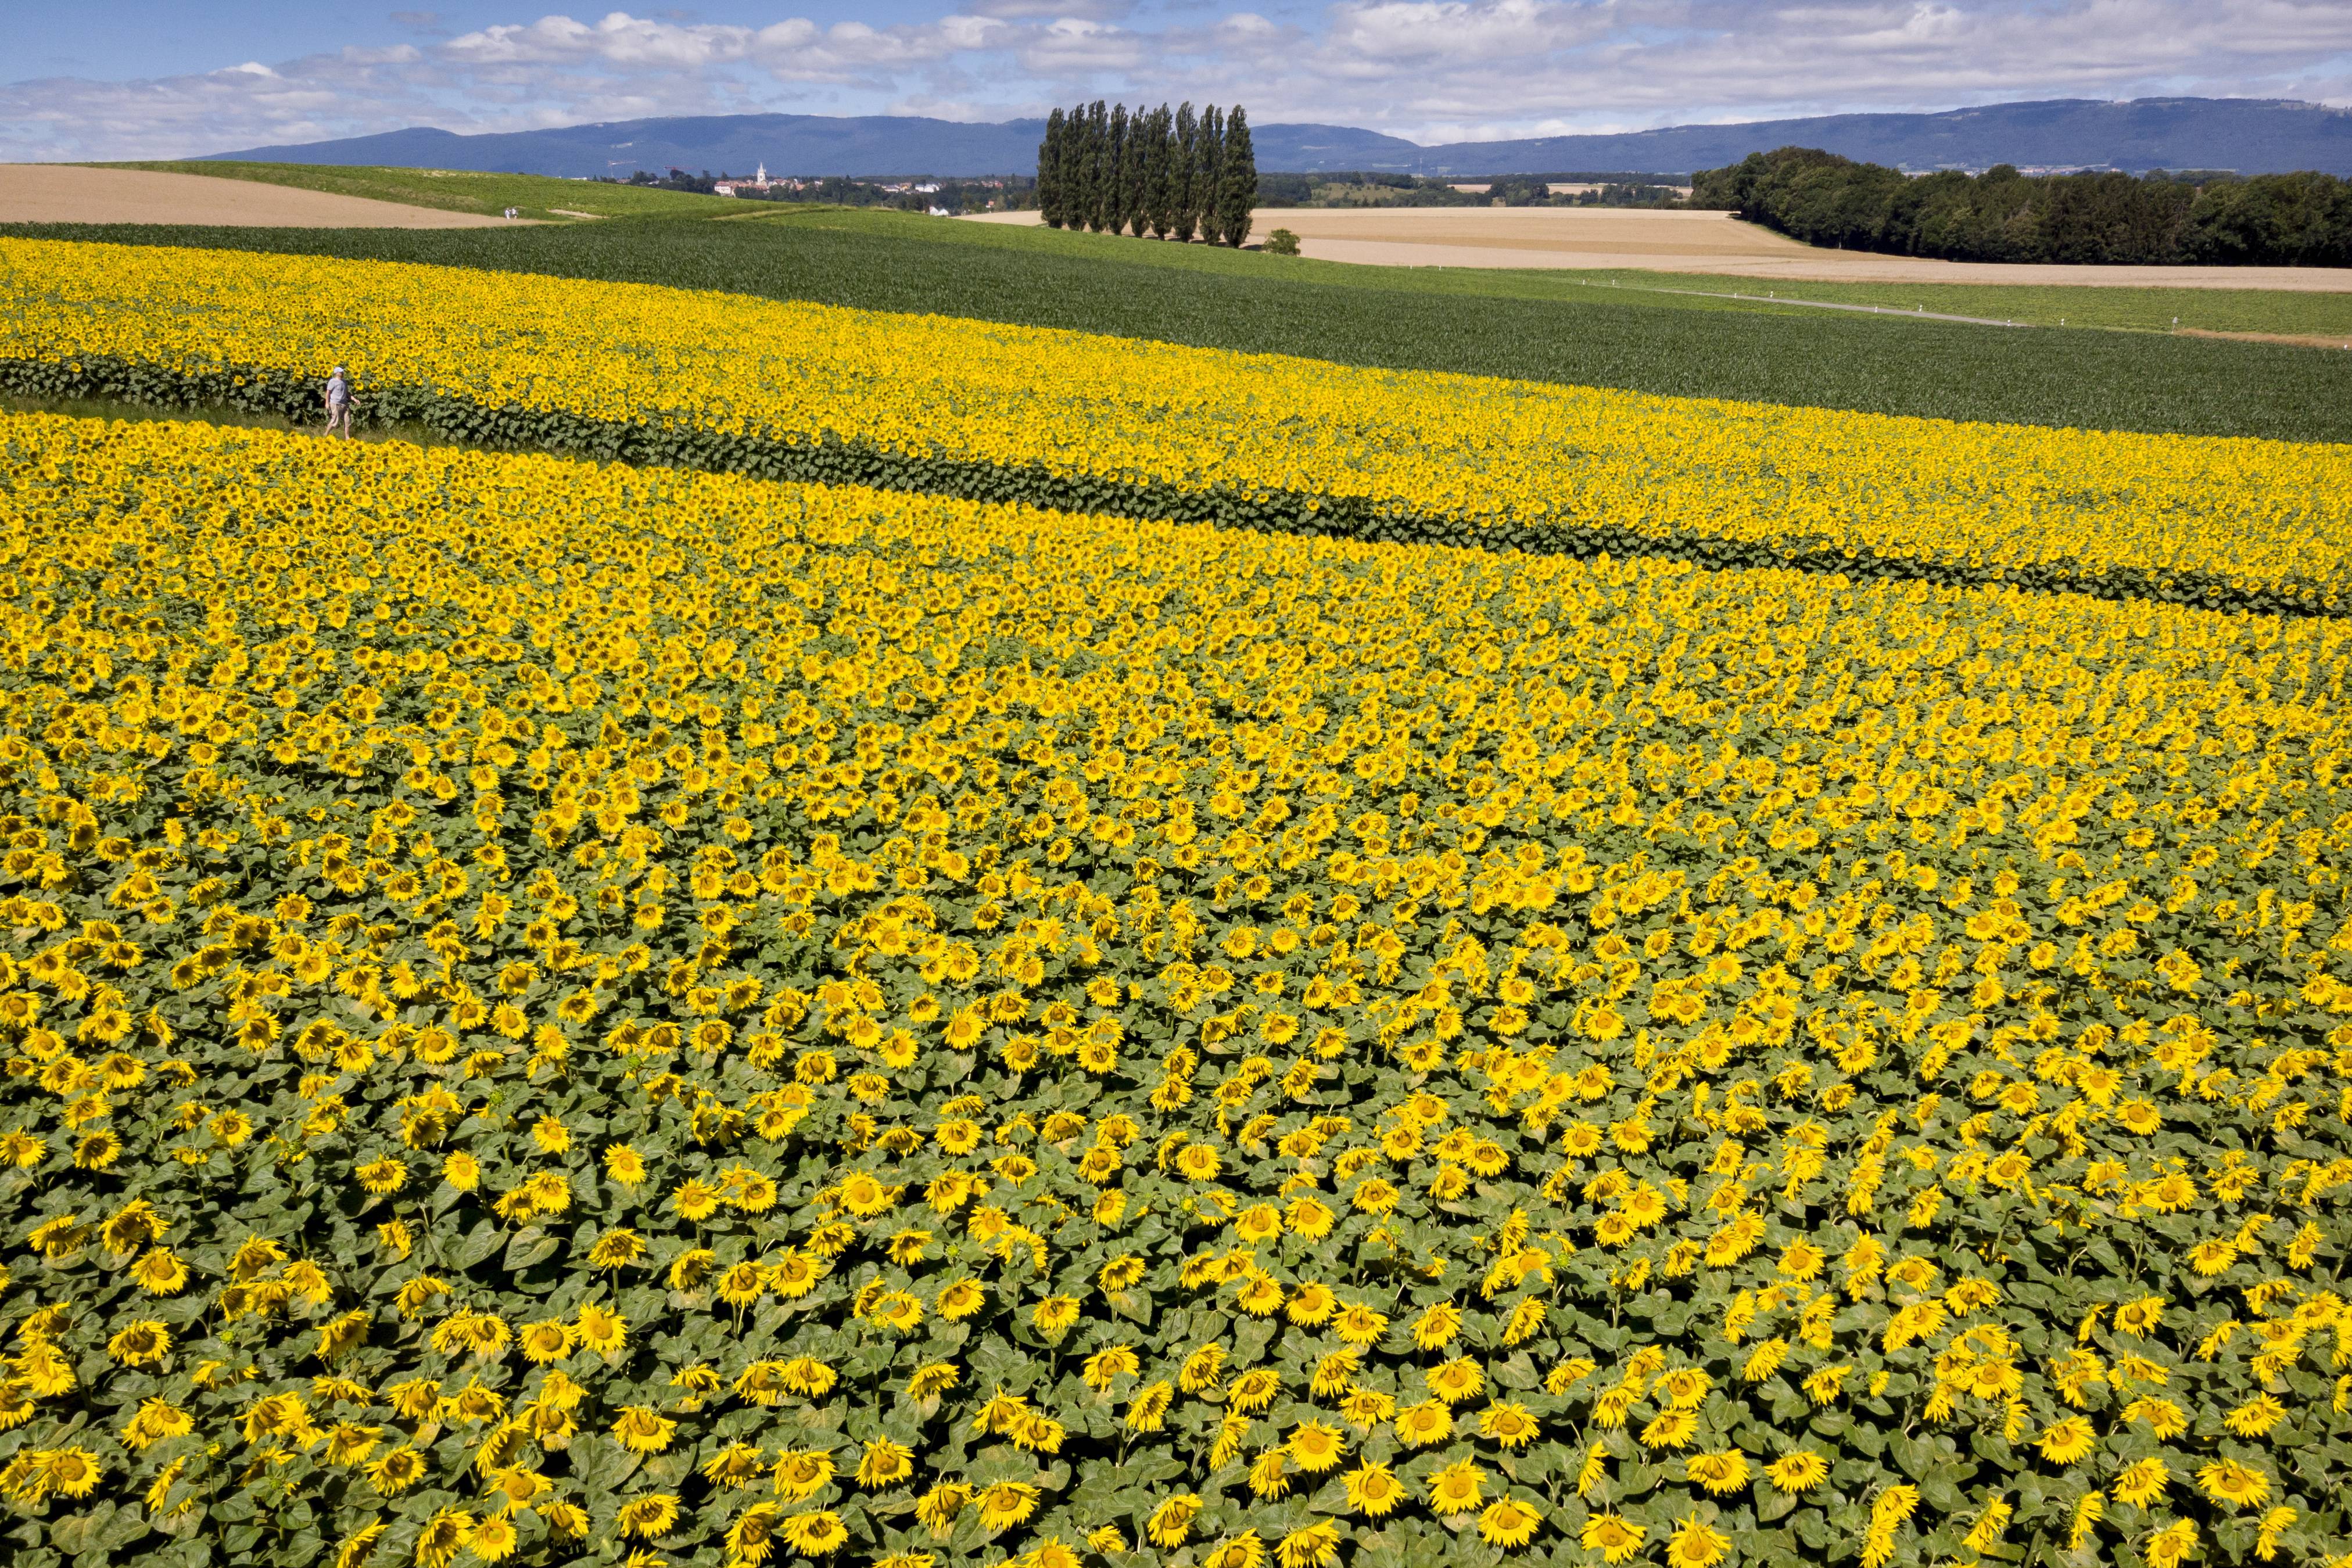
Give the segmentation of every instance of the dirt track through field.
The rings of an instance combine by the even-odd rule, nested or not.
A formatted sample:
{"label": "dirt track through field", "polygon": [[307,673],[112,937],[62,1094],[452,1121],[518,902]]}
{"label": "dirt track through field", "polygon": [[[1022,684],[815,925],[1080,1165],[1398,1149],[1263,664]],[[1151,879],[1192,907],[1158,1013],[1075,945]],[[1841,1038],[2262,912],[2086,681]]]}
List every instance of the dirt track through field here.
{"label": "dirt track through field", "polygon": [[426,208],[230,178],[50,164],[0,164],[0,223],[147,223],[268,227],[457,228],[503,225],[499,217]]}
{"label": "dirt track through field", "polygon": [[[1252,220],[1254,240],[1283,226],[1299,236],[1303,255],[1319,259],[1372,265],[1590,270],[1635,270],[1862,283],[2062,285],[2143,287],[2267,288],[2296,291],[2352,292],[2352,268],[2080,266],[1964,263],[1815,248],[1718,213],[1627,209],[1392,207],[1352,209],[1260,209]],[[1035,213],[984,214],[971,221],[1037,224]]]}

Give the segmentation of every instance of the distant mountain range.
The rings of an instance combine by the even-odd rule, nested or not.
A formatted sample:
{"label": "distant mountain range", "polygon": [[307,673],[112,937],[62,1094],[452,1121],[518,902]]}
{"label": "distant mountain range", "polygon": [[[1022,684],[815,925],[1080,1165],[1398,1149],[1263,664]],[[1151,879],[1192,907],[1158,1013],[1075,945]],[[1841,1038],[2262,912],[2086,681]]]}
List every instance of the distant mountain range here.
{"label": "distant mountain range", "polygon": [[[2242,173],[2315,170],[2352,176],[2352,111],[2287,100],[2151,99],[2122,102],[2067,99],[1992,105],[1931,114],[1867,114],[1432,146],[1346,126],[1271,123],[1253,127],[1257,165],[1267,172],[1370,171],[1444,176],[1560,173],[1596,171],[1687,173],[1792,143],[1911,169],[1991,166],[2232,169]],[[1032,172],[1043,120],[965,123],[914,117],[831,117],[772,114],[641,120],[532,131],[466,135],[422,127],[362,137],[213,154],[215,159],[438,168],[593,177],[670,169],[747,173],[761,163],[775,174],[979,176]]]}

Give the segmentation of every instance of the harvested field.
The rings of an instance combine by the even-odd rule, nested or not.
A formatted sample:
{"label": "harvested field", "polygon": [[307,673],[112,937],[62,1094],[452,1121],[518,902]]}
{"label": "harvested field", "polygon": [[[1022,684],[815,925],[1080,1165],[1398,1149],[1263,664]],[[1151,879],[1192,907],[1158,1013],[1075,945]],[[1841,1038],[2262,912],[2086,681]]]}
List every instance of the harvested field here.
{"label": "harvested field", "polygon": [[[1300,236],[1303,255],[1320,259],[1373,265],[1499,268],[1622,269],[1830,281],[1942,284],[2055,284],[2140,287],[2272,288],[2303,291],[2352,291],[2352,269],[2217,267],[2044,266],[1953,262],[1811,247],[1724,214],[1634,209],[1504,208],[1259,209],[1251,232],[1258,236],[1283,226]],[[1038,214],[1020,213],[981,216],[973,221],[1036,224]]]}
{"label": "harvested field", "polygon": [[236,180],[187,174],[55,164],[0,164],[0,223],[189,224],[255,227],[459,228],[506,225],[500,218]]}

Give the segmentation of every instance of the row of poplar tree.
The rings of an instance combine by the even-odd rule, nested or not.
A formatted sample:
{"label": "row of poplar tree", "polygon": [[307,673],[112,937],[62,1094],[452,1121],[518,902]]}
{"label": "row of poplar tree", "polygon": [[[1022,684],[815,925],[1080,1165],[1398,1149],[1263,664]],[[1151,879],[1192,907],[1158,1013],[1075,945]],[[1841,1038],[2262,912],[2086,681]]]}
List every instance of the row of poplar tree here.
{"label": "row of poplar tree", "polygon": [[1039,151],[1037,186],[1044,221],[1050,226],[1216,243],[1240,247],[1247,237],[1257,194],[1257,175],[1245,110],[1237,104],[1226,112],[1213,105],[1196,114],[1192,104],[1135,110],[1097,102],[1051,113]]}

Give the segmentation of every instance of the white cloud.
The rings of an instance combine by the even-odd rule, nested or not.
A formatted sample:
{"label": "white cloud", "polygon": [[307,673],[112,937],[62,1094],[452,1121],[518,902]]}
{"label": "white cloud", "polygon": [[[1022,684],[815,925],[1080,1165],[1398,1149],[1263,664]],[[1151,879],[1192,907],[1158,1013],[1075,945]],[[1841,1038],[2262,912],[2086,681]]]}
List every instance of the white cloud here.
{"label": "white cloud", "polygon": [[812,3],[812,13],[754,27],[614,11],[582,17],[556,12],[456,33],[434,12],[396,14],[411,40],[133,82],[50,78],[0,86],[0,158],[156,157],[358,134],[423,123],[460,131],[507,130],[659,115],[780,110],[820,113],[930,112],[965,120],[1005,118],[1081,98],[1243,100],[1255,120],[1351,124],[1433,141],[2053,97],[2254,96],[2352,101],[2352,5],[2333,0],[1339,0],[1309,13],[1296,0],[1257,0],[1267,11],[1225,8],[1213,0],[971,0],[919,21],[879,26]]}
{"label": "white cloud", "polygon": [[1108,73],[1133,73],[1156,52],[1153,39],[1114,25],[1076,17],[1060,17],[1032,32],[1018,54],[1021,67],[1036,77],[1074,82]]}
{"label": "white cloud", "polygon": [[1351,72],[1426,70],[1457,62],[1528,61],[1606,36],[1612,23],[1608,5],[1572,5],[1555,0],[1374,0],[1370,3],[1335,6],[1334,25],[1325,42],[1324,57],[1331,68]]}

